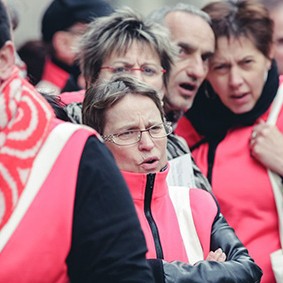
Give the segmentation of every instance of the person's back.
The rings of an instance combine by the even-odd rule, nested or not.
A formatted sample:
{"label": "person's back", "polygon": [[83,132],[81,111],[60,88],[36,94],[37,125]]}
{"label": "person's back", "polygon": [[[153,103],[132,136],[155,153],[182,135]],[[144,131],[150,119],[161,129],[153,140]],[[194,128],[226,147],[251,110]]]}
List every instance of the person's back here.
{"label": "person's back", "polygon": [[4,4],[0,1],[0,55],[4,63],[0,67],[0,106],[1,110],[0,125],[1,138],[0,159],[0,275],[0,282],[85,282],[153,282],[151,272],[145,260],[146,247],[144,239],[129,192],[112,156],[95,131],[88,128],[61,122],[54,117],[53,111],[43,97],[24,79],[19,75],[19,71],[15,64],[15,48],[11,38],[9,20]]}

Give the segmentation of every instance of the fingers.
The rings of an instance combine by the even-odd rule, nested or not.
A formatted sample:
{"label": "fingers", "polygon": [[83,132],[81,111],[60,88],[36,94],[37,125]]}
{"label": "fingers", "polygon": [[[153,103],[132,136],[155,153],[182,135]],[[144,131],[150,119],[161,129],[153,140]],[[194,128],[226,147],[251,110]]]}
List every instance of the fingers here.
{"label": "fingers", "polygon": [[226,255],[222,250],[221,248],[220,248],[215,251],[216,252],[210,251],[210,252],[206,259],[206,260],[211,261],[224,262],[226,259]]}

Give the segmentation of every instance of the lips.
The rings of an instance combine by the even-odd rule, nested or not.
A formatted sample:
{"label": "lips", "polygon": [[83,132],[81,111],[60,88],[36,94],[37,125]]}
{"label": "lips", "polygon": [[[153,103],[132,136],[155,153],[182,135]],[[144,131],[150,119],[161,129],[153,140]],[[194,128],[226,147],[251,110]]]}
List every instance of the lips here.
{"label": "lips", "polygon": [[195,95],[197,89],[197,85],[196,84],[188,83],[181,83],[177,86],[179,86],[179,92],[181,96],[187,99],[187,98],[191,99],[191,97]]}
{"label": "lips", "polygon": [[196,86],[195,88],[195,85],[187,83],[181,83],[179,86],[184,89],[187,90],[191,91],[195,90]]}
{"label": "lips", "polygon": [[157,168],[159,164],[159,159],[156,157],[151,157],[146,159],[139,165],[143,168],[143,170],[147,172],[156,172],[157,170]]}
{"label": "lips", "polygon": [[233,94],[232,93],[231,98],[236,99],[240,99],[246,96],[248,93],[240,93],[242,94],[239,93],[237,94]]}
{"label": "lips", "polygon": [[154,158],[149,158],[144,161],[143,163],[146,163],[151,164],[158,160],[159,159],[152,157]]}

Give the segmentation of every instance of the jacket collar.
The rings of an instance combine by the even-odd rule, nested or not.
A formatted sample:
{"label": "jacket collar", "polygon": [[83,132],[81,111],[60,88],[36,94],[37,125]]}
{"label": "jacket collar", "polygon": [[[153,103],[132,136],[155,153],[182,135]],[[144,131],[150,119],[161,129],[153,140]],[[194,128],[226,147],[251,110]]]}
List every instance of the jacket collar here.
{"label": "jacket collar", "polygon": [[127,184],[133,199],[136,200],[143,200],[145,196],[145,192],[147,187],[147,182],[151,179],[153,179],[153,189],[152,198],[154,199],[162,197],[167,194],[168,190],[167,181],[166,183],[166,178],[168,174],[169,167],[167,165],[167,167],[164,171],[155,173],[148,174],[144,173],[138,173],[123,171],[121,171],[124,178]]}

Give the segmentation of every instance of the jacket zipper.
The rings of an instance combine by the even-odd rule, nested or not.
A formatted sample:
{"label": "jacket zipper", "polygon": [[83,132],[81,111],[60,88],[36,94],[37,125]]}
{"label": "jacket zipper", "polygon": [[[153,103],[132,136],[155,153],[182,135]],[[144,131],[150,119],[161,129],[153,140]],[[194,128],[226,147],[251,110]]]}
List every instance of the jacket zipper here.
{"label": "jacket zipper", "polygon": [[146,187],[145,191],[144,212],[147,220],[151,229],[155,245],[156,253],[156,257],[159,259],[163,259],[163,252],[161,244],[157,226],[154,220],[151,212],[151,208],[152,196],[154,186],[155,178],[156,174],[148,174],[147,177]]}

